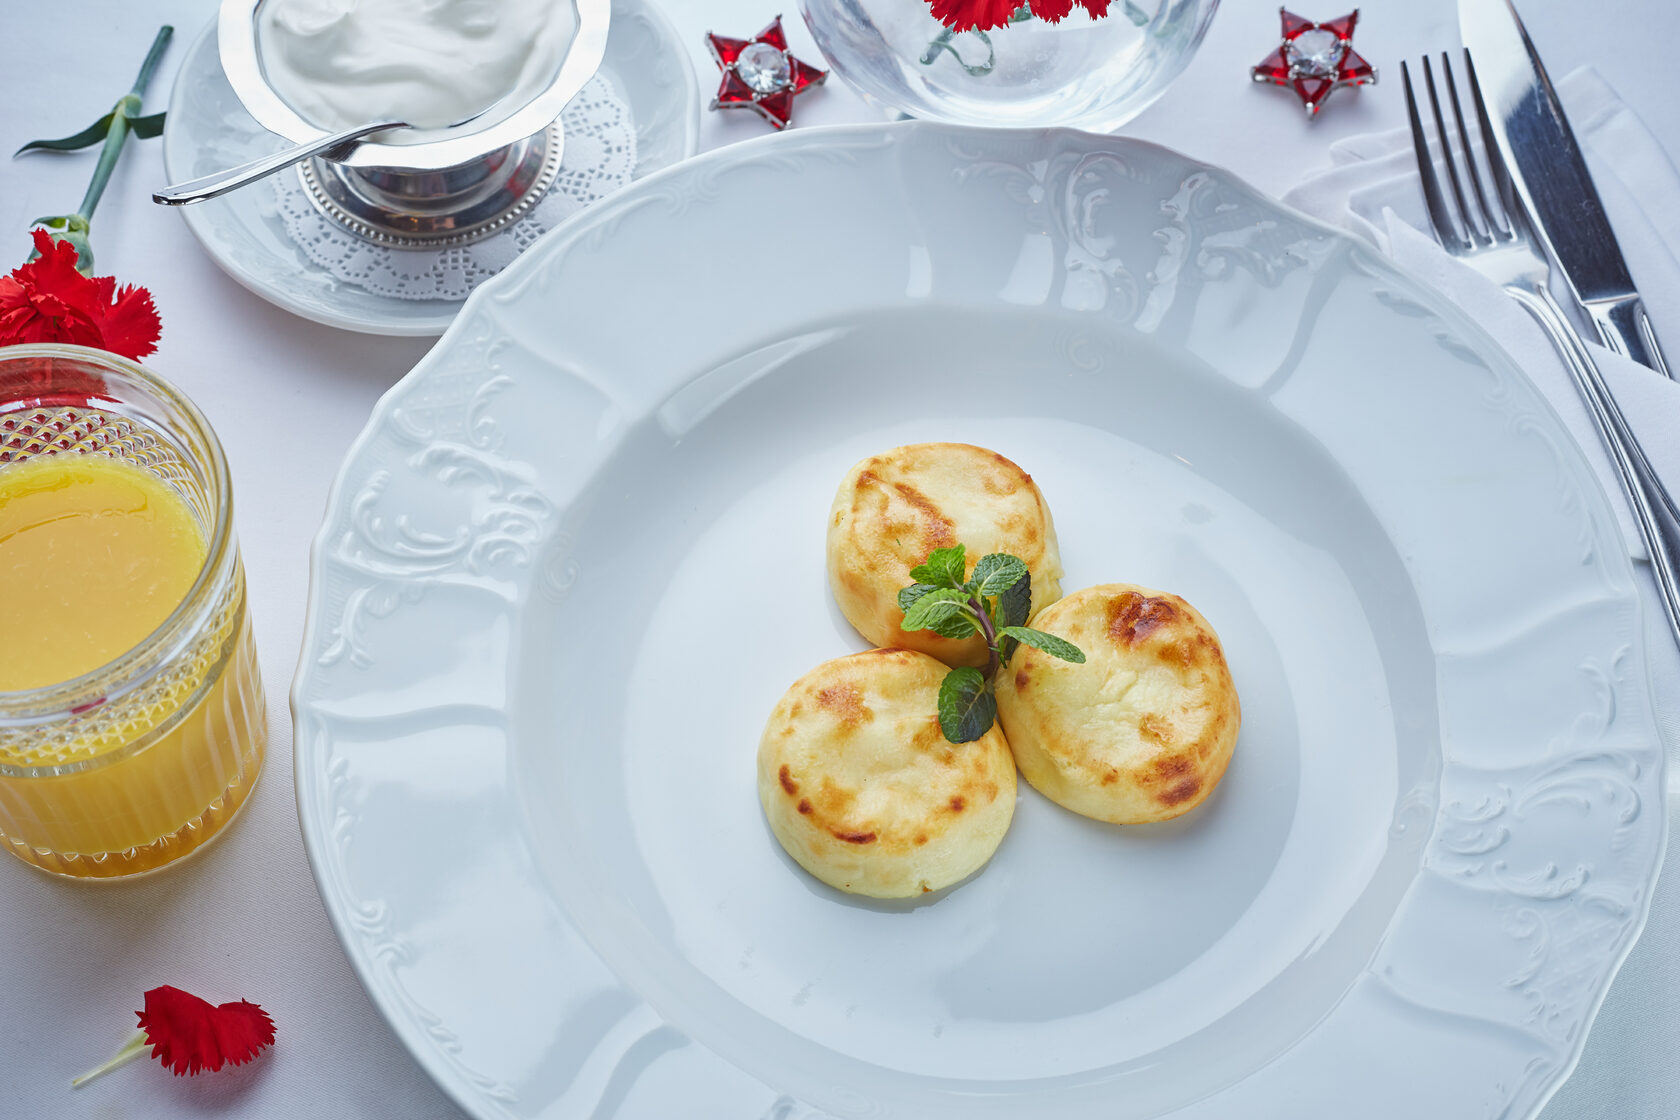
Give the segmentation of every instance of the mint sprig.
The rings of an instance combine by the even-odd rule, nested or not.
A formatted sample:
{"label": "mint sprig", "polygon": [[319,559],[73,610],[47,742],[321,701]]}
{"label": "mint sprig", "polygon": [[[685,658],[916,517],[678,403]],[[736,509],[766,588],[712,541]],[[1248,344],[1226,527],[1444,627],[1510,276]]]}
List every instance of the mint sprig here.
{"label": "mint sprig", "polygon": [[899,591],[898,602],[905,615],[900,627],[906,631],[929,630],[947,638],[962,639],[981,634],[990,653],[984,670],[966,666],[951,670],[942,682],[938,702],[941,729],[950,742],[959,744],[977,740],[991,728],[997,716],[993,680],[1021,643],[1074,664],[1085,663],[1086,657],[1077,646],[1057,636],[1024,626],[1031,611],[1031,577],[1025,562],[1005,552],[982,556],[966,580],[966,547],[960,544],[934,551],[908,574],[915,582]]}

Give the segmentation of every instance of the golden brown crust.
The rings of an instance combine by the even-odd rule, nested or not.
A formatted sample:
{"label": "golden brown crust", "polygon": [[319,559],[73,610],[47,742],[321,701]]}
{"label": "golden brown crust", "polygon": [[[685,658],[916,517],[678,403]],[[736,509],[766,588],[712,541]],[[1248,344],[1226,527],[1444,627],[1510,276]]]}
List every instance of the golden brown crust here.
{"label": "golden brown crust", "polygon": [[1182,815],[1206,799],[1225,773],[1241,725],[1240,703],[1217,634],[1196,609],[1177,595],[1126,584],[1108,584],[1074,592],[1036,617],[1034,626],[1072,641],[1088,655],[1085,665],[1071,665],[1024,646],[997,682],[998,713],[1023,776],[1038,790],[1065,807],[1094,818],[1121,824],[1154,822]]}
{"label": "golden brown crust", "polygon": [[1024,560],[1031,574],[1035,612],[1059,598],[1062,569],[1051,515],[1036,484],[1019,466],[996,452],[966,444],[930,443],[903,446],[856,463],[840,486],[829,515],[827,563],[831,588],[843,613],[866,639],[878,646],[919,650],[952,665],[983,665],[988,657],[979,637],[959,641],[943,638],[929,631],[904,632],[898,592],[912,582],[908,573],[936,549],[964,543],[970,568],[986,553],[1007,552]]}
{"label": "golden brown crust", "polygon": [[925,654],[903,650],[876,650],[824,662],[790,687],[773,710],[762,737],[758,757],[758,794],[773,832],[792,857],[817,878],[843,890],[879,897],[906,897],[940,889],[965,878],[988,860],[1009,826],[1015,799],[1015,766],[998,727],[971,744],[949,744],[937,720],[937,693],[947,667]]}

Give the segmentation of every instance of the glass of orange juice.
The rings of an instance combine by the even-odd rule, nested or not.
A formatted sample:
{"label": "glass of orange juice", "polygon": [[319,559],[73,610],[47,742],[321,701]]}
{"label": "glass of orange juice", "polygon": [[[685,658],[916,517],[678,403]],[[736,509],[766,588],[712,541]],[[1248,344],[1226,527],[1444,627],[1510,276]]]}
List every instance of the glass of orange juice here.
{"label": "glass of orange juice", "polygon": [[266,737],[266,713],[234,527],[230,480],[221,445],[197,406],[156,374],[116,355],[76,346],[49,344],[0,348],[0,845],[23,861],[56,875],[107,879],[150,871],[187,855],[219,832],[240,809],[260,772]]}

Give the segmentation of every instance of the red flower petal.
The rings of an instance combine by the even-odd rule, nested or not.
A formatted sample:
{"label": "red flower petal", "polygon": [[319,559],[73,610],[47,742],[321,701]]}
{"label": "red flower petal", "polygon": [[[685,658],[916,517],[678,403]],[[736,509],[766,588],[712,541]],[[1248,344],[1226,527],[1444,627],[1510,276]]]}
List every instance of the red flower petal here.
{"label": "red flower petal", "polygon": [[45,229],[36,228],[32,234],[38,258],[21,266],[12,273],[13,278],[31,289],[55,296],[74,304],[91,297],[93,293],[92,281],[76,270],[78,255],[76,249],[67,242],[55,241]]}
{"label": "red flower petal", "polygon": [[272,1020],[259,1006],[243,1000],[214,1006],[203,999],[170,986],[164,986],[145,992],[145,1010],[137,1013],[139,1024],[156,1058],[178,1075],[220,1070],[224,1064],[244,1064],[274,1042],[275,1032]]}
{"label": "red flower petal", "polygon": [[[929,0],[933,17],[955,31],[984,30],[1005,26],[1011,16],[1020,6],[1022,0]],[[1027,0],[1033,15],[1040,19],[1054,23],[1068,16],[1076,3],[1096,19],[1107,15],[1111,0]]]}
{"label": "red flower petal", "polygon": [[32,236],[40,256],[0,278],[0,345],[20,343],[63,342],[99,348],[136,360],[154,352],[162,328],[150,292],[129,285],[118,291],[114,277],[89,278],[76,271],[77,251],[68,243],[53,240],[45,229],[35,229]]}
{"label": "red flower petal", "polygon": [[126,285],[119,289],[101,325],[105,350],[136,360],[154,352],[161,332],[161,323],[150,292],[132,285]]}
{"label": "red flower petal", "polygon": [[985,30],[1005,26],[1010,16],[1019,6],[1021,0],[929,0],[932,14],[940,22],[956,31]]}

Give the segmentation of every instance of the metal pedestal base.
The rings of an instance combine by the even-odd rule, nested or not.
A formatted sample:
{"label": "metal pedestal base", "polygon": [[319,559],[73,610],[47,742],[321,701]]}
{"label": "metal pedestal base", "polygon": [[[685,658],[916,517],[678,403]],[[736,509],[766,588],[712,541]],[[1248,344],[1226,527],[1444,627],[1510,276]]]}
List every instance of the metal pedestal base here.
{"label": "metal pedestal base", "polygon": [[542,132],[462,165],[437,171],[414,171],[400,168],[352,169],[318,158],[303,162],[299,173],[311,202],[327,217],[366,241],[399,248],[438,248],[471,243],[492,235],[520,219],[538,204],[558,177],[565,137],[558,121]]}

